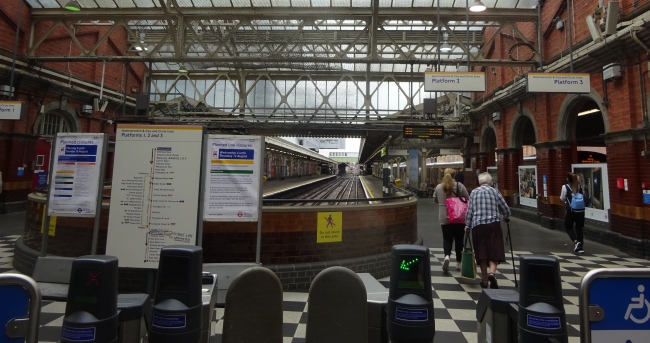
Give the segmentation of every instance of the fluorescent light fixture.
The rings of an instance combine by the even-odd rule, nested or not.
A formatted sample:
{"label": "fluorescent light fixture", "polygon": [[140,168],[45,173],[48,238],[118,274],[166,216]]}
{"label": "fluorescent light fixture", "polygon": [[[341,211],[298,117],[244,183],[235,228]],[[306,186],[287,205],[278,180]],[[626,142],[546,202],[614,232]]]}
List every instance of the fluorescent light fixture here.
{"label": "fluorescent light fixture", "polygon": [[74,1],[70,1],[63,7],[69,11],[78,12],[81,10],[81,6],[80,5],[77,1],[73,0]]}
{"label": "fluorescent light fixture", "polygon": [[441,45],[440,50],[442,52],[449,52],[453,49],[452,48],[447,42],[445,42]]}
{"label": "fluorescent light fixture", "polygon": [[596,109],[592,109],[584,111],[578,113],[578,116],[581,116],[593,113],[600,112],[600,109],[598,108],[594,108]]}
{"label": "fluorescent light fixture", "polygon": [[473,12],[481,12],[486,10],[486,6],[479,0],[475,0],[473,4],[470,6],[469,10]]}
{"label": "fluorescent light fixture", "polygon": [[186,65],[181,64],[179,67],[178,72],[183,73],[187,73],[188,71],[186,67],[184,66]]}

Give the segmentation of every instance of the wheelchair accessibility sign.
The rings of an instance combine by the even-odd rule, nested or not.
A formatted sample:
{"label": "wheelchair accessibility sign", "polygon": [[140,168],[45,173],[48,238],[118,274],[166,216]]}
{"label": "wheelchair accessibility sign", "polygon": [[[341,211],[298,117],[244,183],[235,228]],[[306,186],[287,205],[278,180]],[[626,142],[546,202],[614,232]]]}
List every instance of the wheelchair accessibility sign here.
{"label": "wheelchair accessibility sign", "polygon": [[595,270],[585,275],[581,283],[580,296],[581,342],[606,343],[638,343],[650,341],[650,269],[630,268],[619,268],[615,269],[601,269]]}

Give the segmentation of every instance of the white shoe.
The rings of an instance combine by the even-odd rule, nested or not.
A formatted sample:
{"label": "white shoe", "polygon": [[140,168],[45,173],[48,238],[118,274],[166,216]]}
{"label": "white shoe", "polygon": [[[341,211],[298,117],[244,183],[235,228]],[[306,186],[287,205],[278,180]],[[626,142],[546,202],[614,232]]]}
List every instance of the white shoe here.
{"label": "white shoe", "polygon": [[456,262],[456,267],[459,272],[461,269],[461,262]]}
{"label": "white shoe", "polygon": [[444,272],[448,272],[449,268],[450,259],[449,255],[446,255],[444,260],[442,268]]}

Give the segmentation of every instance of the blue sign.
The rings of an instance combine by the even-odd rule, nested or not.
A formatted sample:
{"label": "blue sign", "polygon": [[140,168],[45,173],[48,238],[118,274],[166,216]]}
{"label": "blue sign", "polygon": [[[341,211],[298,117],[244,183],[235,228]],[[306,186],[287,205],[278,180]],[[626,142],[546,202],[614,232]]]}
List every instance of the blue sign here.
{"label": "blue sign", "polygon": [[27,318],[29,313],[28,314],[30,300],[29,295],[25,289],[18,285],[2,285],[0,288],[0,302],[2,305],[2,309],[0,312],[0,327],[4,329],[0,332],[0,343],[12,343],[25,342],[25,338],[8,338],[3,331],[9,321],[15,318]]}
{"label": "blue sign", "polygon": [[152,316],[152,325],[157,327],[166,328],[184,328],[186,325],[186,314],[175,314],[165,315],[154,313]]}
{"label": "blue sign", "polygon": [[219,149],[219,153],[218,157],[221,159],[243,159],[250,160],[254,159],[254,149]]}
{"label": "blue sign", "polygon": [[95,341],[96,327],[82,328],[75,328],[63,326],[62,331],[61,337],[69,341],[82,342]]}
{"label": "blue sign", "polygon": [[428,321],[428,312],[427,308],[408,308],[396,306],[395,318],[400,320],[407,321],[415,321],[419,322]]}
{"label": "blue sign", "polygon": [[590,322],[592,342],[618,341],[635,343],[647,341],[650,330],[650,299],[650,279],[625,277],[617,278],[596,278],[589,287],[589,306],[600,306],[603,310],[603,320]]}
{"label": "blue sign", "polygon": [[65,145],[64,155],[97,155],[97,145]]}
{"label": "blue sign", "polygon": [[643,193],[643,203],[646,204],[650,204],[650,191],[646,190],[644,190]]}
{"label": "blue sign", "polygon": [[544,317],[536,316],[528,314],[527,317],[527,323],[529,327],[532,327],[544,329],[561,329],[561,324],[560,317]]}
{"label": "blue sign", "polygon": [[36,188],[37,187],[43,187],[47,186],[48,178],[48,172],[42,171],[38,173]]}

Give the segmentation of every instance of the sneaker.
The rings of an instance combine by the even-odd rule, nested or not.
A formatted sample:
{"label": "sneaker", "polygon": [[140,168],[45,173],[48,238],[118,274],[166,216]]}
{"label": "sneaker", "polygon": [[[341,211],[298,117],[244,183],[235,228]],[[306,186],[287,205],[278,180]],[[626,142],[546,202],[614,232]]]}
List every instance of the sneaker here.
{"label": "sneaker", "polygon": [[448,272],[449,268],[449,266],[450,260],[449,255],[446,255],[444,260],[443,263],[442,268],[444,272]]}
{"label": "sneaker", "polygon": [[578,253],[581,248],[581,243],[576,241],[574,248],[574,252],[577,253]]}
{"label": "sneaker", "polygon": [[577,253],[580,254],[584,254],[583,246],[582,242],[578,242],[577,244],[576,242],[577,248]]}
{"label": "sneaker", "polygon": [[497,289],[499,288],[497,282],[495,275],[496,274],[490,273],[489,272],[488,278],[490,285],[490,289]]}
{"label": "sneaker", "polygon": [[459,272],[461,269],[461,262],[459,261],[457,262],[456,263],[456,268]]}

